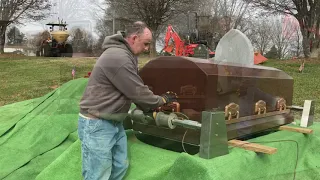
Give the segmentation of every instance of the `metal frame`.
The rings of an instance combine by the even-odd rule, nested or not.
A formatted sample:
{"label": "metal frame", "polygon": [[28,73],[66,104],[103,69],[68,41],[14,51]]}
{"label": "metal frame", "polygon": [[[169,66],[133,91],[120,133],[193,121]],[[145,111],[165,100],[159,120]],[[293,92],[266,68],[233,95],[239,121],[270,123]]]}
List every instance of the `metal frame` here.
{"label": "metal frame", "polygon": [[[195,129],[201,131],[200,140],[200,144],[199,157],[206,159],[211,159],[220,156],[225,155],[229,153],[228,149],[228,145],[227,128],[225,118],[225,112],[221,111],[213,112],[206,111],[202,111],[202,124],[196,121],[184,119],[182,120],[177,117],[174,113],[166,114],[162,112],[157,113],[155,120],[156,125],[159,126],[165,127],[170,129],[174,129],[178,126],[190,129]],[[135,123],[143,124],[147,124],[151,123],[149,115],[145,114],[140,110],[135,109],[129,112],[130,118]]]}
{"label": "metal frame", "polygon": [[211,112],[203,111],[202,114],[201,134],[200,139],[200,147],[199,156],[202,158],[207,159],[211,159],[220,156],[225,155],[229,153],[228,149],[228,145],[227,130],[225,120],[225,116],[224,112]]}

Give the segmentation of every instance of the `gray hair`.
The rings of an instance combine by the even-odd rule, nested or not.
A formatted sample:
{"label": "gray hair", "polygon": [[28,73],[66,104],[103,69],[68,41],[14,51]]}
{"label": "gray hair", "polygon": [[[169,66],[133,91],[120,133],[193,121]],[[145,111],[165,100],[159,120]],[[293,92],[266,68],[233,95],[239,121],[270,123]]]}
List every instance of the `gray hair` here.
{"label": "gray hair", "polygon": [[124,35],[125,38],[131,36],[129,35],[135,34],[139,35],[143,33],[145,28],[149,28],[148,27],[144,22],[140,21],[137,21],[132,24],[127,26],[126,25],[126,29]]}

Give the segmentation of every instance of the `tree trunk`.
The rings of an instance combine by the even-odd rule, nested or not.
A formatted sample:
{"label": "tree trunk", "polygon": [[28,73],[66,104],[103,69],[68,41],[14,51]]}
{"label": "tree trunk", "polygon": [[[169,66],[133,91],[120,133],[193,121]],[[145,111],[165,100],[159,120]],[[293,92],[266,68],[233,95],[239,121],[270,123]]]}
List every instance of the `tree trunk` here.
{"label": "tree trunk", "polygon": [[157,25],[152,25],[150,22],[151,26],[149,26],[151,30],[153,35],[153,39],[150,45],[150,51],[149,56],[152,58],[157,56],[156,46],[156,42],[159,35],[158,28],[159,25],[155,24]]}
{"label": "tree trunk", "polygon": [[303,51],[304,55],[306,58],[310,57],[310,40],[306,34],[303,34],[303,41],[302,39]]}
{"label": "tree trunk", "polygon": [[[305,57],[308,58],[310,57],[311,47],[310,45],[314,38],[310,35],[312,33],[308,32],[308,26],[307,28],[304,24],[300,23],[300,26],[302,37],[302,42],[303,52]],[[299,22],[303,21],[298,19],[299,21]]]}
{"label": "tree trunk", "polygon": [[302,18],[299,14],[295,16],[299,23],[302,36],[303,39],[302,40],[303,52],[306,58],[308,58],[311,56],[311,52],[318,49],[319,47],[319,43],[320,37],[318,33],[319,31],[319,19],[315,17],[312,17],[302,16]]}
{"label": "tree trunk", "polygon": [[283,51],[281,46],[278,47],[277,57],[278,59],[282,59],[282,51]]}
{"label": "tree trunk", "polygon": [[314,39],[313,37],[311,52],[311,54],[314,54],[314,51],[316,54],[317,52],[316,57],[318,57],[319,41],[319,36],[316,35]]}
{"label": "tree trunk", "polygon": [[0,26],[0,54],[4,54],[5,39],[5,34],[7,27],[7,25],[4,25]]}
{"label": "tree trunk", "polygon": [[301,47],[302,43],[302,41],[300,44],[301,36],[299,35],[299,31],[296,31],[297,41],[296,39],[297,45],[295,55],[297,58],[301,55],[301,49],[302,45]]}
{"label": "tree trunk", "polygon": [[154,39],[151,43],[150,48],[150,54],[149,54],[151,58],[158,56],[157,55],[156,46],[156,42],[154,41],[156,41],[155,37]]}
{"label": "tree trunk", "polygon": [[319,26],[315,27],[318,21],[318,19],[319,18],[315,17],[314,13],[310,12],[311,14],[311,16],[304,16],[298,13],[295,16],[299,23],[300,29],[302,36],[302,38],[303,52],[306,58],[309,58],[313,49],[313,48],[317,48],[317,42],[315,37],[320,37],[315,35],[319,32]]}

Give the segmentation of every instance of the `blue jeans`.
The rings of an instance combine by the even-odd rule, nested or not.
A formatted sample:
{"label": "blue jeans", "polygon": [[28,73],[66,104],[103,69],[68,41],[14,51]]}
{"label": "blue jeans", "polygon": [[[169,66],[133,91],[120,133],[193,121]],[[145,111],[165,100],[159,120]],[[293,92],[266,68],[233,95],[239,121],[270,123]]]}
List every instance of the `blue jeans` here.
{"label": "blue jeans", "polygon": [[82,175],[85,180],[121,180],[126,173],[128,167],[127,150],[127,137],[122,123],[105,120],[95,119],[89,119],[79,116],[78,127],[78,133],[81,143],[82,165]]}

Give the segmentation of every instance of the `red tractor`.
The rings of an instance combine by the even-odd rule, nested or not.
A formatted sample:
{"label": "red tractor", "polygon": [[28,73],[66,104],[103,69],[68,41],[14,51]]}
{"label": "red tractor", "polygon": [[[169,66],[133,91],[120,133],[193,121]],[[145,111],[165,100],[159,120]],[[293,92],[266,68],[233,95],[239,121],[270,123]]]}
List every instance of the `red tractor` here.
{"label": "red tractor", "polygon": [[173,28],[170,24],[167,28],[167,31],[165,37],[165,45],[162,51],[167,54],[171,55],[180,56],[185,56],[194,57],[195,55],[195,50],[204,46],[205,46],[207,53],[208,51],[209,58],[210,58],[214,57],[215,53],[212,51],[210,49],[205,43],[200,41],[198,42],[191,42],[189,37],[186,41],[184,41],[180,38],[178,34]]}

